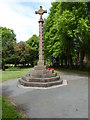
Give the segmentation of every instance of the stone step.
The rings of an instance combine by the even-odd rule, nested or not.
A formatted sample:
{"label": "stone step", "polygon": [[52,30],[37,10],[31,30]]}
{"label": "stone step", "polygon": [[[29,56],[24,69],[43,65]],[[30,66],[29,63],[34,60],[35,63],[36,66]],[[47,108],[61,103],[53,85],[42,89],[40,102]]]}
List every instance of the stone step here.
{"label": "stone step", "polygon": [[63,80],[61,79],[57,81],[49,82],[43,82],[45,83],[39,82],[29,82],[22,80],[24,79],[19,79],[19,83],[24,86],[31,87],[49,87],[55,85],[59,85],[63,83]]}
{"label": "stone step", "polygon": [[32,74],[31,77],[34,78],[46,78],[55,77],[57,75],[55,74]]}
{"label": "stone step", "polygon": [[49,71],[50,72],[43,72],[45,73],[38,71],[39,72],[33,71],[32,72],[25,75],[25,77],[40,78],[46,78],[50,77],[48,78],[57,76],[57,73],[53,73]]}
{"label": "stone step", "polygon": [[47,82],[58,81],[60,78],[60,76],[53,77],[47,78],[37,78],[25,77],[25,76],[20,79],[22,79],[29,82]]}

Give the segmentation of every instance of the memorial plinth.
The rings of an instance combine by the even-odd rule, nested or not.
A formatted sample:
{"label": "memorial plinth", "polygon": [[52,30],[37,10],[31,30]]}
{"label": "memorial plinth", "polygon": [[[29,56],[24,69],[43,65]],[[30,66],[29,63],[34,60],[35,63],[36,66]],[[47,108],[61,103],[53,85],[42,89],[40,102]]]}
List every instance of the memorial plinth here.
{"label": "memorial plinth", "polygon": [[46,70],[46,66],[44,64],[44,50],[43,35],[43,22],[42,15],[45,13],[47,13],[47,11],[42,9],[42,6],[39,7],[41,8],[37,11],[35,11],[35,13],[40,15],[40,20],[38,21],[39,23],[39,58],[38,65],[33,68],[35,69],[31,71],[21,78],[20,77],[19,82],[21,85],[31,87],[29,86],[34,87],[47,87],[55,85],[58,85],[63,83],[63,80],[59,77],[61,76],[57,76],[56,72],[55,74],[54,71],[50,71]]}

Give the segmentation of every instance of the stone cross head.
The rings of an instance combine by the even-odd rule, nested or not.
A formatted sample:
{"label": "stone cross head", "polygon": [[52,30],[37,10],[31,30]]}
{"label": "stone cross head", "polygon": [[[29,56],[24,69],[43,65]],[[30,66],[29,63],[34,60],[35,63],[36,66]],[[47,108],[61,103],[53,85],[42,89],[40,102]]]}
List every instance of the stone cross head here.
{"label": "stone cross head", "polygon": [[47,10],[43,10],[41,5],[40,8],[38,11],[35,11],[35,14],[42,14],[47,13]]}
{"label": "stone cross head", "polygon": [[42,20],[42,15],[45,13],[47,13],[47,10],[43,10],[41,5],[40,8],[38,11],[35,11],[35,14],[39,14],[40,16],[40,20]]}

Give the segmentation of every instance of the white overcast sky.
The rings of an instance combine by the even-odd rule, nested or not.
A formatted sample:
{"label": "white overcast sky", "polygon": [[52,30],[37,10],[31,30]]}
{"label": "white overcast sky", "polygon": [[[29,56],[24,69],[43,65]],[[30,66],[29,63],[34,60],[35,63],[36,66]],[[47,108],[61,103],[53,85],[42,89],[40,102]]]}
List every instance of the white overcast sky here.
{"label": "white overcast sky", "polygon": [[55,1],[53,0],[0,0],[0,26],[9,28],[14,30],[14,32],[16,35],[17,42],[21,41],[25,41],[29,39],[33,34],[39,35],[39,23],[38,25],[39,15],[34,13],[36,12],[34,11],[37,11],[42,5],[43,9],[47,10],[48,13],[43,15],[43,18],[47,18],[49,11],[49,10],[51,6],[51,2]]}

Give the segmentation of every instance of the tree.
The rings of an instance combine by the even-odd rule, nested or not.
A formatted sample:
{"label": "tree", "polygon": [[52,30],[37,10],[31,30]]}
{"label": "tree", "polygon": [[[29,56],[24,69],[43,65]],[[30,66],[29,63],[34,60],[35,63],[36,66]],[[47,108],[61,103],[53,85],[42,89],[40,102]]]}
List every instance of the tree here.
{"label": "tree", "polygon": [[13,60],[12,56],[14,53],[14,44],[16,41],[16,36],[13,30],[5,27],[1,27],[2,31],[2,69],[5,70],[5,64],[8,63],[12,63],[12,58]]}
{"label": "tree", "polygon": [[21,41],[21,42],[15,44],[14,47],[15,52],[14,56],[16,56],[14,60],[15,60],[15,64],[17,65],[18,64],[22,64],[24,67],[27,62],[28,64],[29,56],[30,56],[29,53],[29,48],[26,43]]}
{"label": "tree", "polygon": [[30,56],[29,57],[29,61],[32,66],[34,66],[34,64],[37,64],[39,52],[38,54],[39,42],[39,41],[38,37],[34,34],[33,36],[26,41],[26,45],[27,44],[29,48],[29,52]]}
{"label": "tree", "polygon": [[44,19],[44,28],[43,26],[44,32],[44,55],[46,62],[49,62],[51,66],[52,64],[53,66],[55,59],[55,57],[53,57],[53,47],[52,47],[55,41],[55,39],[53,38],[55,35],[56,31],[57,30],[53,28],[54,21],[55,17],[55,14],[57,10],[56,7],[57,9],[58,3],[57,2],[53,2],[52,5],[51,9],[50,7],[50,12],[48,18],[46,19]]}
{"label": "tree", "polygon": [[[45,21],[44,26],[44,35],[45,49],[45,57],[51,61],[53,60],[55,64],[55,62],[59,65],[61,60],[61,65],[63,65],[63,63],[67,65],[68,63],[68,66],[72,67],[73,63],[74,65],[77,58],[77,54],[80,53],[80,66],[83,66],[83,60],[86,53],[89,54],[90,47],[88,43],[89,41],[90,32],[89,34],[90,22],[89,23],[90,14],[89,3],[84,3],[68,2],[70,3],[62,2],[58,2],[60,3],[55,2],[51,4],[53,5],[52,6],[50,10],[49,16],[43,21]],[[87,48],[87,45],[89,49],[85,49]]]}
{"label": "tree", "polygon": [[[1,55],[2,56],[2,29],[0,27],[0,57]],[[1,57],[0,61],[0,70],[2,67],[2,57]]]}

